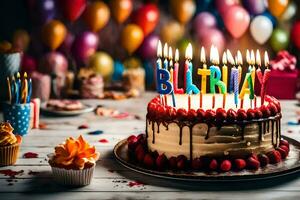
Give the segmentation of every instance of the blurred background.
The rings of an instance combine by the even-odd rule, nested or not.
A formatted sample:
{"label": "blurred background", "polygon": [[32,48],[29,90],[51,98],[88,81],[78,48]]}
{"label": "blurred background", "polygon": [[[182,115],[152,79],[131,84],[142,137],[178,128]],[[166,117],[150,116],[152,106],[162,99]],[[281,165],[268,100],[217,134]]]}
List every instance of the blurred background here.
{"label": "blurred background", "polygon": [[[11,75],[18,71],[27,72],[33,81],[33,96],[46,100],[50,98],[80,97],[85,98],[102,98],[114,96],[103,92],[112,90],[129,91],[133,88],[140,92],[155,89],[155,74],[156,48],[158,40],[168,43],[173,49],[178,48],[180,53],[181,63],[184,62],[185,49],[188,43],[192,43],[194,55],[193,60],[195,70],[200,66],[200,47],[205,46],[207,55],[212,44],[217,46],[221,56],[224,50],[229,49],[234,55],[240,49],[245,60],[246,49],[253,50],[268,51],[271,60],[272,73],[269,85],[268,92],[278,98],[293,99],[298,89],[299,66],[296,59],[300,57],[300,18],[299,2],[295,0],[162,0],[145,1],[139,0],[112,0],[108,1],[88,0],[5,0],[0,2],[0,52],[0,63],[4,70],[0,77],[3,84],[7,75]],[[194,82],[198,82],[200,77],[195,74]],[[135,96],[135,92],[128,95]],[[286,89],[282,91],[283,84]],[[20,66],[11,67],[15,64]]]}

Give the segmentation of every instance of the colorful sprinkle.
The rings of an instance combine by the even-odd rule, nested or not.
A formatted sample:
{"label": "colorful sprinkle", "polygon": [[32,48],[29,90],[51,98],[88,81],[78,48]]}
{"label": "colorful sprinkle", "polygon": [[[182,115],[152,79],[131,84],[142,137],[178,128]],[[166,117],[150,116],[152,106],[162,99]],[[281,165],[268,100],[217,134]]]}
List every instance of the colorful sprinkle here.
{"label": "colorful sprinkle", "polygon": [[99,135],[103,133],[103,131],[101,130],[98,130],[90,132],[87,134],[92,135]]}
{"label": "colorful sprinkle", "polygon": [[11,178],[15,178],[16,174],[17,175],[23,174],[24,170],[17,171],[9,170],[11,169],[7,169],[5,170],[0,170],[0,174],[3,174],[5,176],[9,176]]}
{"label": "colorful sprinkle", "polygon": [[100,139],[99,142],[102,143],[107,143],[110,142],[106,139]]}
{"label": "colorful sprinkle", "polygon": [[83,124],[79,126],[78,129],[88,129],[90,127],[86,124]]}
{"label": "colorful sprinkle", "polygon": [[38,154],[33,152],[28,152],[23,154],[23,158],[37,158],[38,156]]}
{"label": "colorful sprinkle", "polygon": [[144,184],[140,182],[136,181],[132,181],[128,183],[128,186],[131,187],[138,186],[136,187],[144,186]]}
{"label": "colorful sprinkle", "polygon": [[128,117],[129,115],[129,113],[125,112],[123,113],[117,114],[113,116],[114,118],[119,119],[123,119]]}

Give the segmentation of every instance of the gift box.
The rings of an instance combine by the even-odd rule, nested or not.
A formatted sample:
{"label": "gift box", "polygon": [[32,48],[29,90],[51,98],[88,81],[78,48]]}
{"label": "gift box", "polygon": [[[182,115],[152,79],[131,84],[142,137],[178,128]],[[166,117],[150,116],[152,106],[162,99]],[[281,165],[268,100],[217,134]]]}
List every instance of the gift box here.
{"label": "gift box", "polygon": [[[278,70],[271,70],[270,77],[268,81],[266,90],[266,94],[269,95],[273,96],[279,99],[294,99],[297,89],[297,80],[299,76],[299,71],[297,70],[284,71]],[[260,94],[260,90],[261,86],[258,80],[256,81],[255,82],[255,90],[258,95]]]}

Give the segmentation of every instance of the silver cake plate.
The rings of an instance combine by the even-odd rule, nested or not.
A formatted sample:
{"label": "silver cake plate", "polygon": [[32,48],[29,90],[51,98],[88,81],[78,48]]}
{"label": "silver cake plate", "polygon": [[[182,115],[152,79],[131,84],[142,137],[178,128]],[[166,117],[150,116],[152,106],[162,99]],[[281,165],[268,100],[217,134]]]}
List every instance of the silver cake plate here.
{"label": "silver cake plate", "polygon": [[277,164],[270,164],[263,168],[261,168],[255,171],[249,170],[244,170],[236,172],[232,171],[223,173],[215,172],[210,173],[190,171],[160,171],[147,169],[130,161],[127,151],[127,140],[125,139],[116,144],[114,148],[114,155],[117,161],[128,169],[147,175],[161,178],[187,181],[191,181],[210,182],[215,181],[219,182],[226,181],[254,181],[262,179],[267,179],[279,177],[291,174],[300,171],[300,143],[295,140],[285,136],[281,136],[289,142],[290,146],[290,151],[288,157],[284,161]]}

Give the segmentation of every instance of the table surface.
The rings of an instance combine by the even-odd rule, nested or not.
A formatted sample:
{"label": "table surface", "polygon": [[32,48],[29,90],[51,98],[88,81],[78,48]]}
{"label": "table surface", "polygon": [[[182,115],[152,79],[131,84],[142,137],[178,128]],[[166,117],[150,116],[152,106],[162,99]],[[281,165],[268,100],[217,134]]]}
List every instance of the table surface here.
{"label": "table surface", "polygon": [[[114,158],[112,152],[114,145],[119,141],[132,134],[138,134],[144,132],[146,107],[147,103],[155,94],[153,93],[146,93],[141,98],[118,101],[106,100],[86,100],[85,102],[92,105],[102,105],[110,108],[114,108],[122,112],[128,112],[130,116],[123,118],[103,117],[90,113],[74,117],[59,117],[41,116],[41,122],[47,124],[47,128],[42,130],[35,129],[30,131],[28,135],[24,137],[17,163],[13,166],[1,167],[0,170],[7,169],[18,172],[23,172],[12,178],[0,173],[0,199],[62,199],[66,200],[71,199],[256,199],[300,199],[300,173],[284,177],[262,181],[224,184],[222,183],[193,183],[182,181],[167,180],[143,175],[129,170],[120,165]],[[101,154],[101,159],[97,163],[92,183],[88,186],[79,188],[69,188],[58,185],[52,180],[51,173],[51,169],[47,161],[47,154],[52,153],[54,146],[60,143],[70,136],[76,137],[82,134],[91,144],[95,145],[97,149]],[[300,109],[297,105],[295,101],[281,101],[283,113],[282,128],[284,134],[295,139],[300,140],[300,127],[296,125],[288,126],[287,121],[296,121],[296,109]],[[24,158],[23,154],[30,152],[39,154],[37,158]],[[98,135],[91,135],[87,133],[95,130],[102,130],[104,134]],[[78,126],[84,124],[89,124],[89,129],[78,130]]]}

